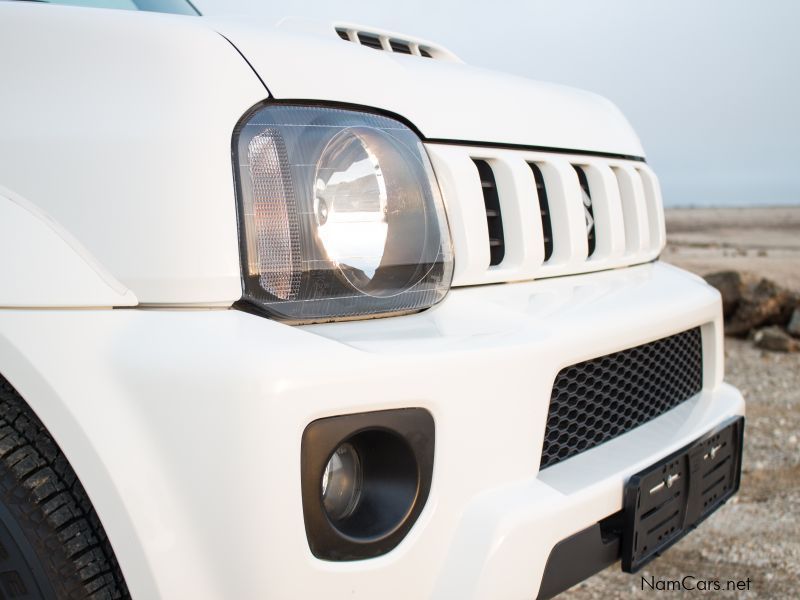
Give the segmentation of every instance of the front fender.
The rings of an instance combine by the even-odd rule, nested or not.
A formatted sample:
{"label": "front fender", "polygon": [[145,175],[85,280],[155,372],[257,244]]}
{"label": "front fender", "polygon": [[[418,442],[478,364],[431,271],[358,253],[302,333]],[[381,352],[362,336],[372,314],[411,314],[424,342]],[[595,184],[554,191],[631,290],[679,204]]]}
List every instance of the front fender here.
{"label": "front fender", "polygon": [[0,282],[0,307],[54,308],[59,307],[109,307],[134,306],[138,303],[134,294],[118,281],[63,227],[43,211],[17,194],[0,186]]}

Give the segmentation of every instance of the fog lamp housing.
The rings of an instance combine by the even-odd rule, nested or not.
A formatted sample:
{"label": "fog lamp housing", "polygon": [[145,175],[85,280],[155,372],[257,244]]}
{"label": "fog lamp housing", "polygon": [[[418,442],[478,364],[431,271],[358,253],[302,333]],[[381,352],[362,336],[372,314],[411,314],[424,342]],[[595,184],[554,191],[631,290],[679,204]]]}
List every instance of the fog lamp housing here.
{"label": "fog lamp housing", "polygon": [[434,447],[434,422],[429,412],[419,408],[412,408],[337,416],[313,421],[304,431],[301,447],[301,467],[303,510],[308,541],[312,553],[319,558],[334,561],[359,560],[384,554],[398,545],[413,525],[425,505],[431,485]]}

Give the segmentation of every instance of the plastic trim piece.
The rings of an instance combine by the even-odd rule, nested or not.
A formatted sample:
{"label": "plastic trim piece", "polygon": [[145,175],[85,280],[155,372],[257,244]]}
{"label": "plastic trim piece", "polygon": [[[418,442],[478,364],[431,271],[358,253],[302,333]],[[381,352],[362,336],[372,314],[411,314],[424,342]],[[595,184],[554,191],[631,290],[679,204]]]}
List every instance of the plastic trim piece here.
{"label": "plastic trim piece", "polygon": [[472,141],[448,139],[444,138],[422,138],[426,143],[453,146],[464,146],[516,150],[585,156],[600,157],[635,161],[645,163],[647,162],[645,156],[630,155],[615,153],[557,147],[545,146],[516,144],[500,142]]}
{"label": "plastic trim piece", "polygon": [[620,533],[618,528],[622,513],[619,512],[559,542],[553,549],[548,557],[538,595],[536,600],[544,600],[555,596],[613,564],[620,558]]}
{"label": "plastic trim piece", "polygon": [[[387,553],[399,544],[409,531],[421,513],[430,492],[433,468],[435,427],[432,415],[421,407],[344,415],[320,419],[309,424],[303,433],[301,447],[301,470],[303,513],[309,547],[317,558],[333,561],[349,561],[370,558]],[[375,502],[370,520],[371,524],[381,520],[381,507],[408,496],[398,492],[411,485],[411,492],[408,504],[401,507],[392,506],[392,512],[404,512],[398,521],[360,535],[358,523],[348,526],[344,532],[329,519],[324,508],[320,483],[329,459],[340,444],[371,433],[377,433],[395,440],[399,438],[408,445],[416,465],[416,482],[400,481],[393,471],[383,468],[376,472],[372,482],[368,482],[370,474],[366,465],[371,459],[370,452],[380,453],[380,441],[367,446],[362,459],[365,463],[363,494],[369,485],[373,486]],[[351,518],[357,518],[358,508]]]}

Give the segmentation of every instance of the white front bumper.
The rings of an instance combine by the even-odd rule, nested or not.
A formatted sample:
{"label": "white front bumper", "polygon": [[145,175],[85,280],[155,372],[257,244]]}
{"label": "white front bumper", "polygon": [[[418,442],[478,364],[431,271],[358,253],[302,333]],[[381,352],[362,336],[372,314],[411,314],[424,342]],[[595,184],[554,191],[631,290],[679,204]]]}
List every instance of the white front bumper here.
{"label": "white front bumper", "polygon": [[[621,509],[625,478],[745,410],[740,393],[722,382],[722,329],[718,294],[699,279],[660,262],[621,270],[535,282],[455,289],[440,306],[415,316],[294,328],[233,310],[0,311],[0,369],[46,423],[82,479],[108,532],[135,599],[376,598],[534,598],[549,553],[558,541]],[[321,562],[310,553],[306,540],[300,496],[300,439],[306,424],[320,417],[409,406],[427,407],[436,422],[436,450],[432,491],[420,518],[402,543],[384,557],[348,563]],[[653,421],[595,449],[538,473],[547,410],[554,377],[563,366],[663,337],[701,325],[704,345],[704,392]]]}

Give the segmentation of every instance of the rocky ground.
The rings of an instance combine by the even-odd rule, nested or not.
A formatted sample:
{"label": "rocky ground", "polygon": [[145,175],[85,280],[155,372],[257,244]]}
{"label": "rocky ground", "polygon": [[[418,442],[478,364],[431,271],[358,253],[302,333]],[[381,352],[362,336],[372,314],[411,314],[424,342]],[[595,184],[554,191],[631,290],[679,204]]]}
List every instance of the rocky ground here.
{"label": "rocky ground", "polygon": [[[800,598],[800,402],[800,353],[773,352],[757,348],[750,340],[727,337],[726,342],[726,379],[741,389],[748,401],[743,478],[739,494],[696,530],[635,577],[622,573],[616,565],[560,596],[568,600],[645,597],[660,593],[642,585],[642,576],[663,581],[679,579],[687,575],[710,580],[751,580],[749,591],[713,592],[669,592],[666,597]],[[800,291],[800,208],[774,209],[713,209],[672,211],[668,216],[668,234],[671,246],[664,256],[668,260],[703,275],[719,269],[734,269],[766,276],[796,292]]]}

